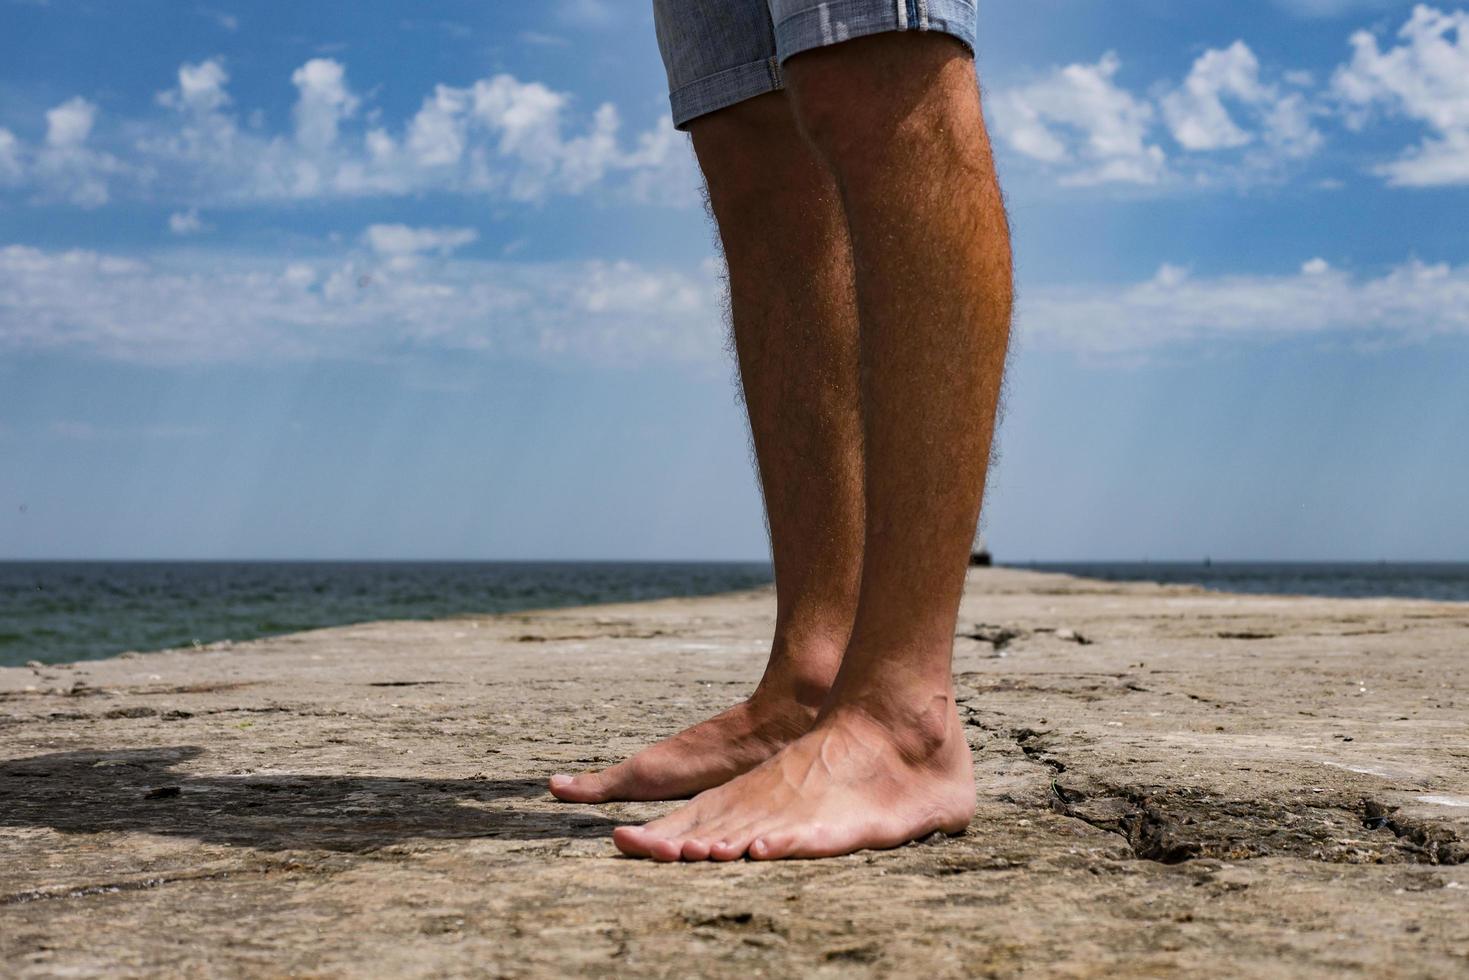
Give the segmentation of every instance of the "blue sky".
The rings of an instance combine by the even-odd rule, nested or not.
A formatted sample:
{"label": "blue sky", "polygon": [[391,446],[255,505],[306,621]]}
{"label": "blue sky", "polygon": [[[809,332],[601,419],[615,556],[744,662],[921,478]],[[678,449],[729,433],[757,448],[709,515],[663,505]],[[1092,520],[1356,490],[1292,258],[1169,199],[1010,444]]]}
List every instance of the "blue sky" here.
{"label": "blue sky", "polygon": [[[0,557],[764,558],[765,534],[720,319],[718,267],[685,139],[668,125],[664,85],[646,0],[286,4],[0,0]],[[1015,228],[1020,299],[1014,363],[984,526],[1001,559],[1459,559],[1469,556],[1469,386],[1469,7],[1370,0],[1031,0],[981,5],[980,73]]]}

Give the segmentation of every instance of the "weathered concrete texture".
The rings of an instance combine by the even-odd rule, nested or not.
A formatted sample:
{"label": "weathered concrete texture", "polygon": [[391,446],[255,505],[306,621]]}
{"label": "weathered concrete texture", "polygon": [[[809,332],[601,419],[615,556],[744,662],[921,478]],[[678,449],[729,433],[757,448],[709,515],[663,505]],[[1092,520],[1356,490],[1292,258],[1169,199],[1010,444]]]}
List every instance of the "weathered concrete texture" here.
{"label": "weathered concrete texture", "polygon": [[566,806],[542,791],[550,772],[603,764],[739,698],[759,671],[773,611],[769,593],[427,623],[375,623],[239,645],[0,674],[0,972],[17,976],[108,974],[325,975],[975,975],[1444,976],[1469,974],[1469,605],[1244,597],[1146,585],[1117,586],[1003,569],[973,573],[961,620],[957,670],[979,775],[979,815],[968,836],[815,863],[660,866],[618,858],[607,837],[614,824],[656,815],[663,805]]}

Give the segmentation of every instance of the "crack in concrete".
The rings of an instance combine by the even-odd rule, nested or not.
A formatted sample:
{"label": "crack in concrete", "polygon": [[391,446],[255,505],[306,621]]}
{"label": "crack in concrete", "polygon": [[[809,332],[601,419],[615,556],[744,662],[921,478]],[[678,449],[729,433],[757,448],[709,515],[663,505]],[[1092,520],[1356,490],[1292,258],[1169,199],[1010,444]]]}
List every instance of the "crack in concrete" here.
{"label": "crack in concrete", "polygon": [[1077,809],[1072,805],[1086,798],[1066,790],[1054,778],[1050,785],[1052,810],[1060,815],[1080,820],[1096,828],[1122,837],[1137,858],[1165,864],[1177,864],[1200,857],[1202,849],[1197,842],[1179,839],[1172,823],[1149,806],[1147,798],[1125,790],[1121,799],[1126,799],[1129,807],[1121,813],[1104,817],[1092,815]]}
{"label": "crack in concrete", "polygon": [[958,634],[962,637],[990,644],[995,653],[1000,653],[1015,640],[1024,638],[1028,635],[1026,631],[1022,629],[990,624],[977,624],[972,631]]}
{"label": "crack in concrete", "polygon": [[66,888],[36,889],[0,896],[0,907],[28,904],[35,902],[77,899],[100,895],[152,890],[174,884],[232,879],[243,877],[262,877],[274,874],[313,869],[273,866],[265,868],[253,868],[179,874],[87,884]]}
{"label": "crack in concrete", "polygon": [[1233,800],[1190,787],[1145,787],[1113,785],[1080,771],[1058,757],[1049,742],[1053,732],[991,725],[982,721],[973,707],[967,705],[966,723],[1012,743],[1028,762],[1045,770],[1050,777],[1046,805],[1052,812],[1122,838],[1138,859],[1173,865],[1200,858],[1238,861],[1277,855],[1334,864],[1391,863],[1449,865],[1469,864],[1469,844],[1448,827],[1399,816],[1396,808],[1366,798],[1355,804],[1324,804],[1287,800]]}
{"label": "crack in concrete", "polygon": [[1398,808],[1370,799],[1364,799],[1361,804],[1363,826],[1368,830],[1387,829],[1400,839],[1407,840],[1420,849],[1425,859],[1423,863],[1446,865],[1469,864],[1469,843],[1442,827],[1398,816]]}

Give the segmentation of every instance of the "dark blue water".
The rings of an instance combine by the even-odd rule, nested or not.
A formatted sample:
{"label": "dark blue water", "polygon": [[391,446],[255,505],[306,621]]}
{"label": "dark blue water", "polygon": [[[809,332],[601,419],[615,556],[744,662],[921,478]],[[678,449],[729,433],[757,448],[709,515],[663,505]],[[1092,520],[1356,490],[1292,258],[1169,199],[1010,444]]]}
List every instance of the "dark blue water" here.
{"label": "dark blue water", "polygon": [[1079,563],[1032,563],[1013,567],[1053,571],[1114,581],[1143,581],[1190,584],[1221,591],[1256,594],[1288,594],[1333,597],[1390,597],[1469,602],[1469,563],[1326,563],[1222,562],[1202,563],[1134,562],[1083,562]]}
{"label": "dark blue water", "polygon": [[397,562],[375,563],[261,562],[0,562],[0,666],[36,661],[56,663],[230,639],[238,641],[294,631],[381,619],[425,619],[455,615],[718,593],[769,583],[772,573],[767,563],[519,563]]}

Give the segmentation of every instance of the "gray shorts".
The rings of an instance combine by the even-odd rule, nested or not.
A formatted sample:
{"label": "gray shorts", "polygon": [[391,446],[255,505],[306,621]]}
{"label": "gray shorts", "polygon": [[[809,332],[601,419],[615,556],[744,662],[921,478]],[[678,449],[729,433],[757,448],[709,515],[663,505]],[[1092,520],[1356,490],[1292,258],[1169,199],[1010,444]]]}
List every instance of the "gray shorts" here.
{"label": "gray shorts", "polygon": [[955,37],[972,49],[976,41],[976,0],[654,0],[656,33],[667,73],[674,125],[683,130],[692,119],[749,98],[782,88],[781,65],[796,53],[875,33],[910,30],[939,32]]}

